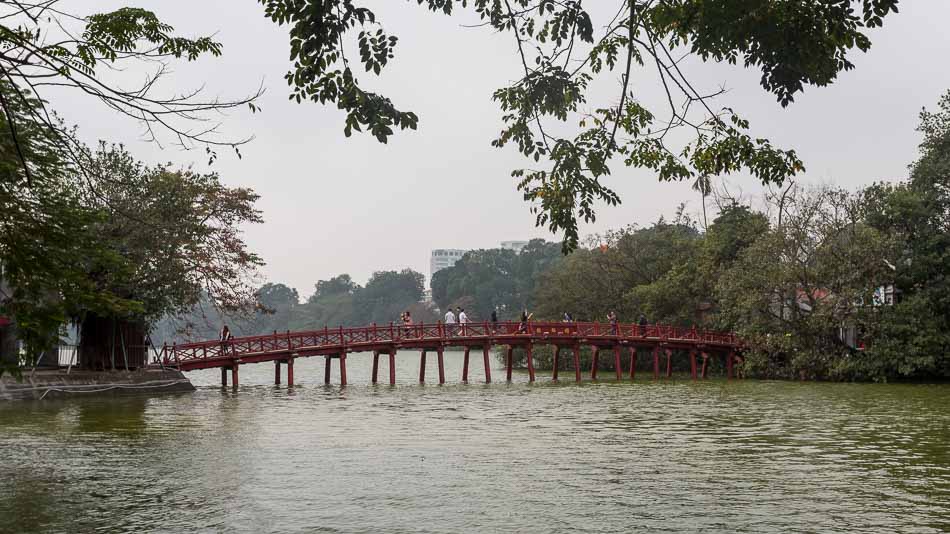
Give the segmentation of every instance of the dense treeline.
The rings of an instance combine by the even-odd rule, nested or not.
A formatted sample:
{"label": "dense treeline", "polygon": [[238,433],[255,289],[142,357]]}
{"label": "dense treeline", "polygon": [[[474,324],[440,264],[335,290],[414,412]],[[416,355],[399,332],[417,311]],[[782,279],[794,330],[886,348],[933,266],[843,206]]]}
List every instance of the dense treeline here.
{"label": "dense treeline", "polygon": [[946,95],[935,113],[923,112],[920,130],[924,135],[920,159],[911,166],[909,180],[895,184],[875,184],[856,193],[830,187],[805,188],[794,184],[768,193],[757,208],[733,198],[718,197],[719,215],[704,229],[681,208],[671,220],[662,219],[647,227],[630,227],[589,238],[587,245],[560,260],[528,251],[516,260],[534,266],[513,268],[513,257],[502,251],[480,251],[468,255],[454,267],[440,272],[433,281],[433,294],[440,304],[469,303],[483,315],[494,306],[509,312],[513,306],[529,306],[537,319],[559,320],[566,311],[577,320],[605,320],[607,312],[616,310],[622,321],[636,321],[642,313],[649,321],[736,331],[747,341],[745,370],[750,376],[847,380],[950,379],[950,255],[950,94]]}
{"label": "dense treeline", "polygon": [[327,280],[319,280],[314,287],[314,293],[303,303],[297,290],[281,283],[267,283],[256,292],[262,309],[253,314],[225,315],[210,306],[199,306],[183,316],[165,318],[157,326],[152,337],[157,344],[188,339],[215,339],[223,325],[227,324],[234,335],[256,335],[277,332],[321,329],[325,327],[383,325],[398,321],[402,312],[409,311],[415,322],[423,321],[433,323],[438,320],[437,314],[423,303],[424,275],[409,269],[398,271],[376,271],[364,286],[354,283],[349,274],[342,274]]}

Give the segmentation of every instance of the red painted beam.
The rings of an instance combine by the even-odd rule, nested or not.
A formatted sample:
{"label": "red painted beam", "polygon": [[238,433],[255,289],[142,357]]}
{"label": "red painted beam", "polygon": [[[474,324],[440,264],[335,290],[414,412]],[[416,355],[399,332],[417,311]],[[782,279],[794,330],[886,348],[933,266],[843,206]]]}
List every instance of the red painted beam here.
{"label": "red painted beam", "polygon": [[288,388],[292,388],[294,385],[294,358],[287,359],[287,382]]}
{"label": "red painted beam", "polygon": [[491,376],[490,359],[489,355],[491,347],[487,344],[483,346],[483,357],[484,363],[485,383],[491,383]]}

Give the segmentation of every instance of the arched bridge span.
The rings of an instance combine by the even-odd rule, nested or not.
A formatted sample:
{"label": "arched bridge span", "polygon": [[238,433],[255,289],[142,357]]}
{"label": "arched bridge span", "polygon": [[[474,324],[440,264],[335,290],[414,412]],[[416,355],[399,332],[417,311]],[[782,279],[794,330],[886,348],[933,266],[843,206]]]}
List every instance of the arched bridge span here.
{"label": "arched bridge span", "polygon": [[447,348],[463,348],[465,353],[461,381],[468,382],[469,358],[472,349],[480,349],[483,356],[485,382],[491,382],[490,351],[495,346],[506,346],[506,379],[511,380],[514,349],[525,350],[530,382],[536,379],[532,350],[537,345],[555,346],[552,379],[558,380],[561,350],[567,349],[572,353],[575,380],[580,381],[579,351],[581,346],[590,346],[593,351],[591,378],[596,379],[600,354],[605,351],[613,354],[616,379],[623,379],[622,352],[629,352],[629,377],[634,377],[638,353],[653,354],[653,377],[660,377],[660,352],[665,355],[666,376],[671,374],[671,360],[675,350],[688,353],[692,377],[705,376],[709,357],[724,357],[727,376],[731,378],[741,345],[734,334],[663,325],[543,322],[531,322],[526,325],[514,322],[486,323],[390,325],[280,333],[183,344],[163,345],[158,364],[186,371],[213,368],[222,369],[222,385],[227,385],[227,375],[230,370],[232,385],[237,386],[239,365],[275,361],[275,383],[280,383],[280,364],[286,365],[287,385],[293,385],[293,362],[298,357],[325,356],[325,382],[330,383],[332,359],[339,360],[340,383],[346,385],[346,359],[348,354],[371,352],[373,356],[372,381],[377,384],[380,354],[389,356],[389,384],[395,384],[395,356],[401,348],[421,351],[419,381],[425,381],[425,363],[428,352],[435,352],[438,358],[439,382],[444,383],[443,351]]}

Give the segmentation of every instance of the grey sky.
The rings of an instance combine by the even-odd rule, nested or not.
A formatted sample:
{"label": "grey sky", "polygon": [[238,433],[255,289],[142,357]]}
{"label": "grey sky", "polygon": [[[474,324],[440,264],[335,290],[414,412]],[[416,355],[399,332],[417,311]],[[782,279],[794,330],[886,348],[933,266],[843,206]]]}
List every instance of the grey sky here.
{"label": "grey sky", "polygon": [[[524,163],[514,149],[496,150],[489,144],[501,127],[499,111],[490,94],[520,75],[512,38],[482,29],[460,28],[472,18],[434,15],[410,2],[395,0],[368,1],[390,32],[400,37],[395,60],[380,79],[364,78],[364,86],[391,96],[397,105],[420,115],[419,131],[398,133],[386,146],[363,134],[347,139],[342,136],[342,113],[311,103],[291,103],[283,76],[289,67],[287,33],[264,18],[262,7],[253,0],[139,2],[187,35],[214,33],[224,45],[224,56],[176,66],[164,85],[171,90],[206,85],[206,94],[235,97],[253,92],[262,79],[267,91],[259,103],[264,112],[237,111],[224,118],[224,131],[235,138],[254,134],[241,160],[223,151],[214,167],[226,183],[255,188],[267,223],[247,229],[246,240],[268,263],[264,271],[269,281],[286,283],[307,296],[317,280],[348,272],[362,284],[373,270],[411,268],[427,274],[430,248],[490,248],[505,240],[539,237],[560,239],[534,226],[534,221],[508,173]],[[797,149],[809,171],[802,181],[833,182],[853,189],[876,180],[905,178],[907,164],[915,158],[918,135],[914,130],[921,107],[931,107],[950,86],[946,58],[950,49],[950,34],[941,28],[950,17],[950,1],[905,0],[883,28],[872,33],[872,51],[850,56],[857,67],[827,88],[809,88],[786,110],[758,86],[759,72],[721,65],[689,64],[691,78],[707,88],[723,84],[731,91],[716,103],[731,106],[752,122],[753,134],[770,138],[778,146]],[[685,184],[659,183],[650,173],[623,168],[618,162],[607,182],[623,197],[622,206],[600,209],[597,224],[582,227],[582,235],[632,223],[647,224],[685,200],[695,212],[700,209],[698,195]],[[141,141],[141,127],[73,94],[55,97],[53,105],[68,122],[79,124],[85,139],[122,142],[147,162],[170,161],[207,171],[205,153],[166,149]],[[647,103],[659,97],[655,80],[645,74],[634,79],[635,88]],[[592,106],[612,103],[617,90],[611,78],[593,90]],[[76,2],[76,12],[103,11],[128,2]],[[731,187],[754,195],[759,189],[750,178],[729,177]],[[141,73],[127,72],[122,75],[139,80]]]}

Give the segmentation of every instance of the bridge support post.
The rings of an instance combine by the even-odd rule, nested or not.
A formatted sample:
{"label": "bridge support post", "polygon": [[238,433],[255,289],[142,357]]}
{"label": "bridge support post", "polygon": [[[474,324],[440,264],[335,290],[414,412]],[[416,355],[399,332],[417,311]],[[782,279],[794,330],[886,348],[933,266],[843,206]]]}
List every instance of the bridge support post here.
{"label": "bridge support post", "polygon": [[465,355],[462,360],[462,382],[468,383],[468,358],[470,351],[471,353],[472,348],[467,345],[465,347]]}
{"label": "bridge support post", "polygon": [[672,374],[671,360],[672,354],[672,349],[665,349],[666,359],[666,378],[671,378]]}
{"label": "bridge support post", "polygon": [[580,346],[576,344],[573,348],[573,359],[575,374],[575,382],[581,382],[582,378],[581,377],[580,360],[579,358]]}
{"label": "bridge support post", "polygon": [[526,355],[527,363],[529,374],[529,382],[535,382],[535,369],[534,367],[532,350],[533,348],[531,343],[526,346]]}
{"label": "bridge support post", "polygon": [[508,382],[511,382],[512,377],[513,357],[513,347],[510,345],[508,345],[506,355],[506,377]]}
{"label": "bridge support post", "polygon": [[597,374],[599,362],[599,347],[594,345],[593,350],[591,370],[591,380],[597,380]]}
{"label": "bridge support post", "polygon": [[445,383],[444,361],[443,356],[444,349],[440,346],[437,350],[437,356],[439,377],[439,381],[440,385]]}
{"label": "bridge support post", "polygon": [[727,379],[733,379],[733,354],[731,350],[726,356],[726,361]]}
{"label": "bridge support post", "polygon": [[466,346],[464,349],[463,367],[462,374],[462,382],[468,383],[469,360],[470,356],[470,347]]}
{"label": "bridge support post", "polygon": [[390,349],[389,354],[389,381],[391,386],[394,386],[396,382],[395,377],[395,359],[396,349]]}
{"label": "bridge support post", "polygon": [[702,352],[702,357],[701,378],[706,380],[707,376],[708,352]]}
{"label": "bridge support post", "polygon": [[697,377],[697,370],[696,353],[696,349],[691,349],[689,355],[690,360],[691,378],[694,381]]}
{"label": "bridge support post", "polygon": [[421,353],[420,361],[419,380],[420,384],[425,382],[426,362],[427,353],[425,349]]}
{"label": "bridge support post", "polygon": [[374,350],[373,353],[372,376],[371,379],[373,385],[377,384],[378,380],[379,353],[379,351]]}
{"label": "bridge support post", "polygon": [[294,385],[294,358],[289,358],[287,361],[287,384],[288,388],[292,388]]}
{"label": "bridge support post", "polygon": [[637,351],[636,347],[632,347],[628,350],[630,350],[630,365],[629,376],[632,382],[635,378],[635,372],[637,361]]}
{"label": "bridge support post", "polygon": [[339,355],[339,363],[341,379],[341,386],[347,386],[346,361],[346,353],[344,352]]}
{"label": "bridge support post", "polygon": [[274,361],[275,367],[275,385],[280,385],[280,360],[276,360]]}
{"label": "bridge support post", "polygon": [[483,346],[483,353],[485,381],[487,385],[487,383],[491,383],[490,352],[491,346],[487,344]]}
{"label": "bridge support post", "polygon": [[239,364],[236,362],[234,362],[231,368],[232,380],[232,388],[236,390],[239,385]]}
{"label": "bridge support post", "polygon": [[227,376],[228,368],[224,367],[220,367],[221,373],[221,383],[222,387],[227,387],[227,383],[228,381]]}
{"label": "bridge support post", "polygon": [[615,361],[615,368],[616,380],[618,381],[622,380],[621,352],[621,349],[619,345],[615,345],[614,349]]}
{"label": "bridge support post", "polygon": [[325,384],[328,385],[330,384],[331,368],[332,359],[331,355],[325,355],[325,372],[324,374]]}
{"label": "bridge support post", "polygon": [[553,358],[553,368],[552,381],[558,381],[559,361],[560,346],[556,344],[555,348],[555,352]]}
{"label": "bridge support post", "polygon": [[654,379],[659,379],[659,346],[655,346],[653,349],[654,369]]}

